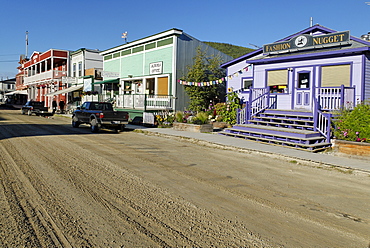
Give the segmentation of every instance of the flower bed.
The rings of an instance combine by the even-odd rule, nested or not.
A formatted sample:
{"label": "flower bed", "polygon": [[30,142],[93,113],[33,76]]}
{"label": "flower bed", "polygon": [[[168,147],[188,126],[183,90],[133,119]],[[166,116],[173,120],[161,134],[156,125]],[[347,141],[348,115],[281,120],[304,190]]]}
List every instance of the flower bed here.
{"label": "flower bed", "polygon": [[199,133],[212,132],[213,130],[213,125],[211,124],[201,124],[201,125],[185,123],[175,122],[173,124],[173,129],[176,130],[180,131],[199,132]]}
{"label": "flower bed", "polygon": [[358,158],[369,159],[370,157],[370,143],[362,142],[357,142],[341,140],[335,140],[333,143],[333,149],[335,153],[338,153],[344,155]]}

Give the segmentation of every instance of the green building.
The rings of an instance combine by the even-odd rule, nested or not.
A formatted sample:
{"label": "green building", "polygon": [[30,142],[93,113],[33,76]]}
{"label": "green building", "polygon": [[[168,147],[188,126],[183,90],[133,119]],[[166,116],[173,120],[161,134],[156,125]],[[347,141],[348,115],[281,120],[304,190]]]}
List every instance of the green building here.
{"label": "green building", "polygon": [[198,47],[211,56],[220,56],[223,61],[228,61],[233,58],[211,47],[178,29],[172,29],[151,36],[127,43],[101,52],[104,59],[103,64],[103,73],[104,80],[98,84],[103,84],[104,92],[110,97],[114,99],[116,108],[130,112],[130,118],[137,116],[143,116],[143,113],[151,113],[155,112],[184,110],[187,108],[189,99],[184,90],[184,86],[178,83],[178,80],[188,73],[186,67],[192,65]]}

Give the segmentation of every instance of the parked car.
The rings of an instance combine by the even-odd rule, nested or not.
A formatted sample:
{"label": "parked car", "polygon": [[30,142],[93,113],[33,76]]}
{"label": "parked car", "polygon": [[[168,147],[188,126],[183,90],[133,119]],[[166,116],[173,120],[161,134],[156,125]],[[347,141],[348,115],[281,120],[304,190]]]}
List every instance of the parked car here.
{"label": "parked car", "polygon": [[27,101],[26,104],[21,107],[21,114],[28,114],[29,116],[33,114],[38,115],[46,116],[47,115],[52,115],[52,113],[48,111],[48,107],[46,107],[44,106],[44,102],[34,101]]}
{"label": "parked car", "polygon": [[81,124],[90,124],[92,132],[99,132],[100,129],[103,128],[113,129],[119,132],[123,130],[126,124],[128,124],[129,116],[128,112],[124,111],[114,111],[111,103],[105,102],[85,102],[73,112],[72,119],[72,126],[76,128]]}

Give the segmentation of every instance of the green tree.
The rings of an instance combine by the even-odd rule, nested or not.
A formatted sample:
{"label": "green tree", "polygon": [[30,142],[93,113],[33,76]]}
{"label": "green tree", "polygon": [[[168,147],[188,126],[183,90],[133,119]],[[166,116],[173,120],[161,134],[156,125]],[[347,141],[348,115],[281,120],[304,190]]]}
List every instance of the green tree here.
{"label": "green tree", "polygon": [[[194,58],[194,64],[187,67],[188,72],[186,76],[185,75],[185,80],[189,82],[207,82],[220,79],[225,76],[225,72],[220,67],[222,60],[219,56],[207,56],[206,51],[204,51],[198,46],[196,55]],[[193,111],[203,111],[208,108],[211,102],[215,103],[219,102],[223,100],[225,95],[225,83],[208,86],[184,86],[187,93],[190,99],[189,109]]]}

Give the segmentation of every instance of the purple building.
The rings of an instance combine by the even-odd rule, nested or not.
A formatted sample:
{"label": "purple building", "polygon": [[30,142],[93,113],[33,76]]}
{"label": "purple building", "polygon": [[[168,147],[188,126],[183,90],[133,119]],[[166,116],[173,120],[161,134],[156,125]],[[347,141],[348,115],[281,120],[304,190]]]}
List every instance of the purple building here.
{"label": "purple building", "polygon": [[[370,100],[370,42],[351,36],[349,31],[338,32],[319,25],[315,25],[271,44],[267,44],[262,48],[221,65],[227,69],[228,80],[227,85],[228,92],[237,92],[246,107],[238,115],[238,125],[224,132],[240,137],[314,151],[322,150],[330,145],[330,124],[333,111],[345,107],[350,108],[365,100]],[[314,133],[322,139],[308,140],[302,136],[314,136]],[[294,132],[285,133],[281,128],[293,130]],[[300,133],[312,132],[306,135]],[[260,135],[263,131],[267,135]],[[285,138],[290,135],[293,138]],[[243,133],[238,129],[242,129]]]}

